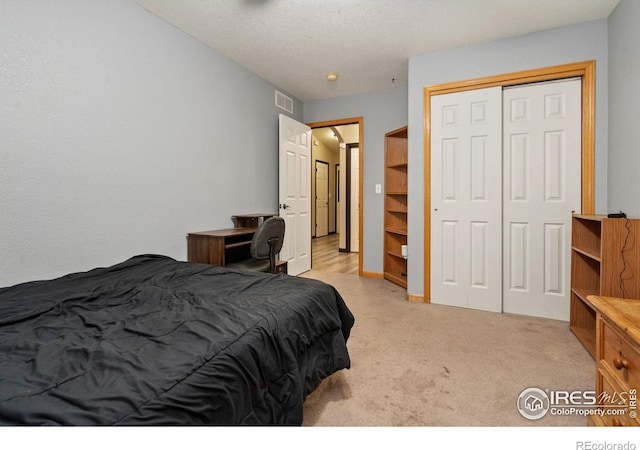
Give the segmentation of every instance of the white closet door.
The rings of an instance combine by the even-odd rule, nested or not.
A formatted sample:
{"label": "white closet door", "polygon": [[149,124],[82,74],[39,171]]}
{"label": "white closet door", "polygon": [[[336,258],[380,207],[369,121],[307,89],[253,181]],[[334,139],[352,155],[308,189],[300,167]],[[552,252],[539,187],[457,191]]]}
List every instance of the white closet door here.
{"label": "white closet door", "polygon": [[581,204],[581,80],[575,79],[568,81],[534,84],[504,90],[504,203],[504,279],[503,310],[506,312],[565,320],[569,319],[570,287],[570,253],[571,211],[580,212]]}
{"label": "white closet door", "polygon": [[495,87],[431,97],[431,205],[431,302],[436,303],[498,312],[502,312],[502,218],[501,214],[502,198],[502,87]]}

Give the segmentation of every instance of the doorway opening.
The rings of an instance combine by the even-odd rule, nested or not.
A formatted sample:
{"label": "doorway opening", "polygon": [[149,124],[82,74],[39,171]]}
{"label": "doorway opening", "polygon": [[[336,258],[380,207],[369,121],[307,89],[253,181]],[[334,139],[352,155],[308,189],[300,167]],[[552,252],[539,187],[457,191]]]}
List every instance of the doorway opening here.
{"label": "doorway opening", "polygon": [[312,129],[311,166],[313,172],[311,178],[312,184],[311,201],[312,269],[322,271],[357,274],[362,275],[362,153],[362,117],[306,124]]}

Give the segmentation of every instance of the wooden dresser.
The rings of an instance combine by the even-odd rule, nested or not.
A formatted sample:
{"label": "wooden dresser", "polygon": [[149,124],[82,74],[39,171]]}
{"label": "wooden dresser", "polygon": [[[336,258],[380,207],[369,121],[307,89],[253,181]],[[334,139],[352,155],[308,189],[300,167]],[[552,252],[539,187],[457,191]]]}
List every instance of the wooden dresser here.
{"label": "wooden dresser", "polygon": [[[596,388],[598,403],[605,414],[589,416],[589,424],[600,426],[640,426],[639,410],[637,401],[638,391],[640,387],[640,300],[635,300],[598,296],[588,296],[587,301],[596,312]],[[623,413],[613,415],[606,412],[621,409]]]}

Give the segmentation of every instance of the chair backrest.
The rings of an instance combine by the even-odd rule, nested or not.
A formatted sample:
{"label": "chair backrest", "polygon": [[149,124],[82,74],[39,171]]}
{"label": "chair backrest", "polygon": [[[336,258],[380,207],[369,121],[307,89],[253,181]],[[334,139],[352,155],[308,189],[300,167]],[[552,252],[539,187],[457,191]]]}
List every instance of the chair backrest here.
{"label": "chair backrest", "polygon": [[[263,222],[258,228],[253,237],[250,249],[252,257],[259,259],[268,259],[270,256],[270,251],[274,255],[278,254],[282,248],[285,231],[285,222],[283,218],[278,216],[273,216],[263,221]],[[274,249],[270,249],[272,245]]]}

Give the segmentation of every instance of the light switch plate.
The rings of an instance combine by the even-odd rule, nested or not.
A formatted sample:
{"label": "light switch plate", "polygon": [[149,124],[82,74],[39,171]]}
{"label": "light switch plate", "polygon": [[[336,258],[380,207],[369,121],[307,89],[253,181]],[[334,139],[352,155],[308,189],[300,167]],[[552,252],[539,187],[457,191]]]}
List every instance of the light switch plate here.
{"label": "light switch plate", "polygon": [[375,191],[378,195],[379,194],[382,192],[382,188],[381,184],[376,184],[375,187]]}

